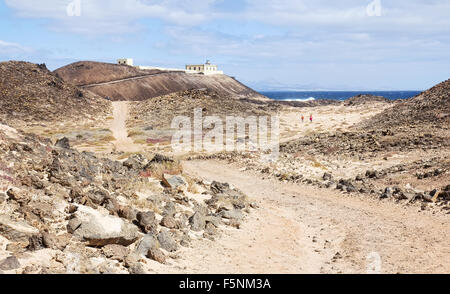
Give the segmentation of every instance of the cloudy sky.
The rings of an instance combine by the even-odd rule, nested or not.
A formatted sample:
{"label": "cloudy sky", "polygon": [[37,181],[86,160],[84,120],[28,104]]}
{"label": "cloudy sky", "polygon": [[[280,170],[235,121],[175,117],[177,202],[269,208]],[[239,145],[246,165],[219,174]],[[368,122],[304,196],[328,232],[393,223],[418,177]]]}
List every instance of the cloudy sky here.
{"label": "cloudy sky", "polygon": [[120,57],[134,58],[135,64],[183,68],[186,63],[200,63],[209,58],[228,74],[261,90],[274,86],[303,89],[365,89],[380,90],[395,89],[404,90],[425,89],[450,77],[450,0],[342,0],[338,1],[318,0],[38,0],[0,0],[0,60],[23,60],[47,64],[51,70],[78,60],[91,60],[113,62]]}

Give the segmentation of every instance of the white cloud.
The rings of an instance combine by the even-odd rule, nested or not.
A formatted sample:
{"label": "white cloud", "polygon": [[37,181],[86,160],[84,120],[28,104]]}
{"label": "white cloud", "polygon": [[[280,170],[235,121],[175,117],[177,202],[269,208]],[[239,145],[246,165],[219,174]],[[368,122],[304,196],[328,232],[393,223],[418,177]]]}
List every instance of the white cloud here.
{"label": "white cloud", "polygon": [[141,28],[138,24],[138,20],[145,18],[149,18],[158,19],[171,24],[187,26],[196,25],[210,18],[209,7],[217,0],[80,0],[81,16],[69,16],[67,13],[67,6],[74,0],[41,0],[37,3],[32,0],[5,0],[5,3],[16,11],[19,16],[30,18],[45,18],[55,21],[51,23],[52,30],[67,31],[88,34],[119,34],[136,31]]}
{"label": "white cloud", "polygon": [[28,48],[16,43],[13,43],[0,40],[0,55],[11,56],[16,56],[29,53],[33,51],[32,49]]}
{"label": "white cloud", "polygon": [[[145,30],[143,19],[155,19],[163,22],[163,29],[158,31],[161,35],[148,45],[166,54],[197,59],[208,57],[225,59],[229,66],[247,75],[271,72],[273,67],[288,79],[320,79],[351,76],[357,78],[372,74],[391,75],[387,81],[394,80],[392,75],[403,70],[405,74],[413,74],[414,66],[418,66],[416,74],[421,75],[420,64],[427,64],[427,69],[441,68],[441,74],[450,59],[450,0],[382,0],[382,15],[378,17],[368,16],[365,7],[374,0],[241,0],[234,3],[241,3],[230,10],[226,7],[231,0],[81,0],[82,12],[80,17],[68,17],[65,8],[73,0],[4,0],[21,17],[47,19],[51,29],[66,32],[73,32],[84,35],[111,35],[118,40],[130,33]],[[0,52],[14,49],[0,44]],[[304,75],[299,77],[298,72],[306,68]],[[422,74],[438,74],[430,70]],[[316,72],[317,76],[310,76],[310,72]]]}

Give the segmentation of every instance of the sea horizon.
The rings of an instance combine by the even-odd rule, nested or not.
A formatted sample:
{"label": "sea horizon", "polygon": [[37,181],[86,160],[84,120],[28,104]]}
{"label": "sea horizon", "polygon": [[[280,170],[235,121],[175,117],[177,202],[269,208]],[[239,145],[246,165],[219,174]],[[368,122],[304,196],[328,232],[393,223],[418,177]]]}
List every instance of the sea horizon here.
{"label": "sea horizon", "polygon": [[280,90],[276,91],[259,91],[259,93],[271,99],[281,101],[310,101],[327,99],[332,100],[345,100],[350,98],[361,94],[366,95],[370,95],[381,96],[391,100],[408,99],[414,97],[423,92],[423,90],[391,90],[385,91],[381,90],[375,91],[361,91],[357,90],[345,91],[336,90],[324,91],[314,91],[298,90],[294,91],[286,90]]}

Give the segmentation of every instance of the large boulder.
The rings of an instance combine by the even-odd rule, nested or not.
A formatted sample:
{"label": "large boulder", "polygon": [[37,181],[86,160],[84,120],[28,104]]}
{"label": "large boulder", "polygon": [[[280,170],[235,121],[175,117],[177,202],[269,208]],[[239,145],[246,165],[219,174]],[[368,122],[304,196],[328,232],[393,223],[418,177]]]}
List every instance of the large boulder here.
{"label": "large boulder", "polygon": [[26,247],[29,242],[30,237],[34,235],[39,233],[39,230],[31,226],[23,221],[16,221],[12,219],[6,215],[0,215],[0,235],[13,242],[23,242]]}
{"label": "large boulder", "polygon": [[163,181],[162,181],[165,186],[174,190],[178,190],[179,191],[184,189],[187,188],[187,183],[185,179],[181,176],[177,175],[172,175],[164,174],[163,177]]}
{"label": "large boulder", "polygon": [[[101,247],[110,244],[116,244],[125,246],[129,246],[137,240],[139,236],[138,229],[135,225],[129,223],[118,217],[109,215],[104,215],[94,209],[84,206],[80,206],[74,215],[75,217],[72,222],[70,230],[73,231],[73,234],[78,237],[87,242],[88,245]],[[74,222],[79,225],[73,226]]]}

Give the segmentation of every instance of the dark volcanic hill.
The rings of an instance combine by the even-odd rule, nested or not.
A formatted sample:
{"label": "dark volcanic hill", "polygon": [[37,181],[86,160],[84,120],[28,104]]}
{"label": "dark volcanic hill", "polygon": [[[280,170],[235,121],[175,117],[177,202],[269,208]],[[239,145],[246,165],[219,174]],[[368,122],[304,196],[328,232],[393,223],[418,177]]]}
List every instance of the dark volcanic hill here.
{"label": "dark volcanic hill", "polygon": [[111,103],[94,94],[80,89],[70,84],[68,84],[47,69],[45,65],[39,65],[26,62],[10,61],[10,62],[0,62],[0,116],[5,122],[9,122],[18,120],[26,122],[35,122],[66,121],[72,118],[78,120],[89,117],[99,116],[103,113],[109,112]]}
{"label": "dark volcanic hill", "polygon": [[422,125],[431,125],[439,127],[448,127],[450,124],[450,80],[447,80],[420,94],[415,97],[402,101],[397,102],[394,106],[375,116],[366,122],[365,126],[377,128],[380,127],[388,127],[409,126],[413,125],[419,127]]}
{"label": "dark volcanic hill", "polygon": [[389,103],[393,101],[381,96],[369,95],[367,95],[362,94],[350,98],[344,101],[344,105],[349,106],[354,106],[361,105],[369,103],[378,102],[384,102]]}
{"label": "dark volcanic hill", "polygon": [[155,128],[169,128],[174,117],[179,116],[184,116],[191,117],[196,109],[203,109],[203,116],[217,116],[223,119],[227,116],[268,116],[270,113],[279,109],[279,105],[274,103],[273,104],[259,103],[250,99],[237,100],[224,98],[215,92],[210,90],[187,90],[166,95],[155,98],[137,102],[132,104],[130,111],[130,125],[135,126],[142,122]]}
{"label": "dark volcanic hill", "polygon": [[83,61],[68,65],[56,70],[55,73],[67,82],[77,85],[81,85],[94,93],[103,97],[110,97],[116,101],[140,101],[177,92],[196,89],[207,89],[215,92],[224,97],[237,98],[247,98],[268,99],[233,78],[225,75],[213,75],[187,74],[183,72],[174,72],[154,70],[140,70],[133,67],[94,62],[87,62]]}
{"label": "dark volcanic hill", "polygon": [[54,72],[64,80],[77,86],[81,86],[94,84],[129,78],[147,75],[162,72],[158,70],[140,70],[135,67],[106,63],[87,61],[82,61],[67,65],[56,70]]}

